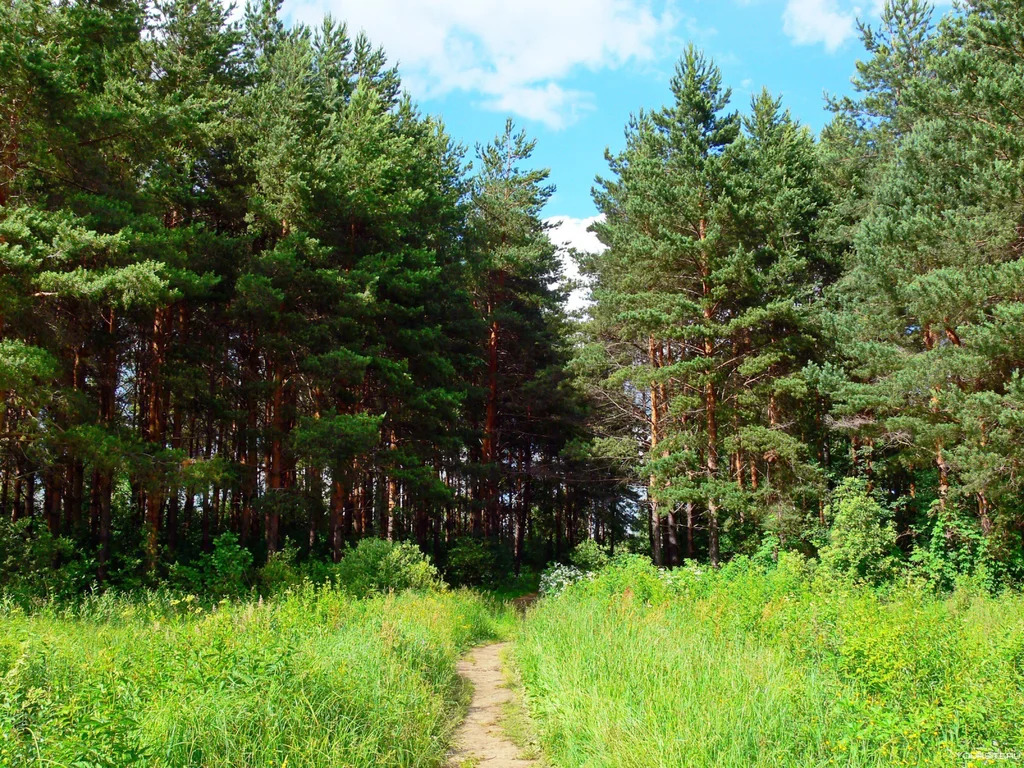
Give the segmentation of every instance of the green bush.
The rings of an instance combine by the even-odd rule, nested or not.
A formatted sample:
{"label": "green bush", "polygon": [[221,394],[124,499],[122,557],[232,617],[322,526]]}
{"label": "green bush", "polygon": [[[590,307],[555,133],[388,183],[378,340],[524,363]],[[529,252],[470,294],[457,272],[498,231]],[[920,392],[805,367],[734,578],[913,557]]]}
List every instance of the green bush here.
{"label": "green bush", "polygon": [[845,577],[879,583],[891,577],[896,570],[896,532],[888,511],[871,496],[863,478],[846,478],[836,490],[828,508],[828,515],[831,519],[828,544],[820,550],[819,554],[822,567],[832,573]]}
{"label": "green bush", "polygon": [[995,577],[1000,565],[992,557],[989,540],[981,530],[976,515],[966,514],[951,503],[945,507],[937,500],[932,503],[922,526],[923,543],[915,547],[910,558],[917,573],[932,581],[941,588],[950,589],[965,578],[979,580],[990,590],[996,586]]}
{"label": "green bush", "polygon": [[571,564],[583,571],[595,571],[599,570],[608,564],[610,559],[607,553],[593,539],[587,539],[581,543],[574,549],[570,555],[570,560]]}
{"label": "green bush", "polygon": [[498,544],[478,537],[468,536],[456,539],[447,552],[445,568],[445,577],[450,584],[461,586],[483,586],[494,587],[504,580],[512,571],[510,559]]}
{"label": "green bush", "polygon": [[671,595],[672,591],[669,581],[666,577],[668,572],[655,567],[647,556],[631,554],[622,554],[613,558],[606,567],[596,573],[595,578],[578,582],[568,587],[566,595],[578,590],[591,595],[624,597],[643,603],[656,603],[665,601]]}
{"label": "green bush", "polygon": [[[298,549],[289,541],[279,550],[268,555],[267,560],[263,567],[259,569],[257,580],[262,594],[274,594],[295,586],[302,582],[306,575],[306,571],[297,564]],[[322,583],[328,579],[319,579],[314,583]]]}
{"label": "green bush", "polygon": [[186,592],[218,598],[241,595],[248,589],[252,572],[253,557],[250,551],[240,544],[236,533],[226,532],[214,539],[211,552],[202,554],[198,559],[186,564],[175,563],[170,569],[170,581],[173,586]]}
{"label": "green bush", "polygon": [[425,589],[440,588],[444,586],[435,567],[431,564],[427,556],[414,544],[407,542],[395,542],[372,538],[360,540],[355,548],[345,554],[336,569],[337,580],[343,589],[350,594],[358,596],[410,589]]}
{"label": "green bush", "polygon": [[93,560],[83,557],[70,539],[52,535],[46,526],[28,517],[12,522],[3,517],[0,521],[0,586],[7,594],[15,594],[25,599],[44,597],[70,597],[86,590],[95,579],[96,564]]}

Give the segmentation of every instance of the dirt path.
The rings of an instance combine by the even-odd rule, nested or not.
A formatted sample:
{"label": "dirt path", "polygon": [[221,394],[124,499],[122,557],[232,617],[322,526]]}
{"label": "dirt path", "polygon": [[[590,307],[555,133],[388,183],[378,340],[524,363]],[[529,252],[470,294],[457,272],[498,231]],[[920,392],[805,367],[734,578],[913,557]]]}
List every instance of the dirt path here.
{"label": "dirt path", "polygon": [[504,705],[512,699],[513,693],[504,686],[505,680],[502,670],[500,654],[507,644],[499,643],[476,648],[458,664],[458,673],[473,686],[472,698],[466,717],[455,735],[455,749],[450,758],[450,768],[458,768],[462,766],[477,768],[533,768],[538,765],[535,761],[519,758],[519,748],[505,737],[500,724],[504,711]]}

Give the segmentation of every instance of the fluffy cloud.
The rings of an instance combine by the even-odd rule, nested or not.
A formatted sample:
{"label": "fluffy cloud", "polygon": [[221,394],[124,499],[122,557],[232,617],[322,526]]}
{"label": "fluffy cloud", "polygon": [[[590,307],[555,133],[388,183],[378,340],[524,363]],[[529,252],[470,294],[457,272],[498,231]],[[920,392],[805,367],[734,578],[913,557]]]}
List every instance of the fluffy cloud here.
{"label": "fluffy cloud", "polygon": [[798,44],[815,44],[822,43],[829,52],[833,52],[856,33],[854,12],[842,12],[835,0],[788,0],[783,15],[783,31]]}
{"label": "fluffy cloud", "polygon": [[678,21],[667,2],[660,10],[652,0],[363,0],[286,0],[285,12],[297,20],[316,25],[327,12],[348,22],[352,30],[363,30],[400,65],[408,88],[422,97],[435,97],[459,90],[480,95],[483,108],[512,113],[557,128],[565,127],[590,106],[591,94],[564,88],[557,82],[580,68],[593,71],[655,60],[659,46],[667,44]]}
{"label": "fluffy cloud", "polygon": [[[588,253],[599,253],[606,247],[600,242],[594,233],[586,231],[596,221],[603,220],[603,215],[588,218],[552,217],[544,222],[549,225],[548,237],[558,248],[566,278],[575,281],[581,277],[576,263],[570,255],[571,250]],[[587,305],[587,288],[583,286],[571,292],[568,302],[568,309],[579,310]]]}

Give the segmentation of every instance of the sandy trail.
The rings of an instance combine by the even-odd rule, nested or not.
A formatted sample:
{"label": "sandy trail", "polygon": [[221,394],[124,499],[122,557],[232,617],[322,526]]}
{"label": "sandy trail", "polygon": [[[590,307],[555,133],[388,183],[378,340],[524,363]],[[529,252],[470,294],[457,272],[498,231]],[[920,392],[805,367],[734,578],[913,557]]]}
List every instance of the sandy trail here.
{"label": "sandy trail", "polygon": [[466,716],[455,736],[455,748],[450,759],[450,768],[459,768],[464,765],[474,768],[536,768],[537,761],[520,758],[519,748],[505,737],[500,724],[506,702],[512,699],[513,693],[504,686],[505,680],[503,673],[500,655],[508,643],[498,643],[473,649],[457,666],[459,674],[472,685],[472,699]]}

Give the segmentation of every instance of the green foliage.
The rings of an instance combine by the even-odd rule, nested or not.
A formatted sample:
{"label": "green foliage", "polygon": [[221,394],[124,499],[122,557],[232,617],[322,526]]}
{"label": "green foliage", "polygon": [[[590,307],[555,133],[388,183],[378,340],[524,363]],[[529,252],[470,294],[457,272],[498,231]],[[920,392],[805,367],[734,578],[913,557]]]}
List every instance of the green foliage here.
{"label": "green foliage", "polygon": [[467,647],[507,633],[512,613],[468,592],[410,594],[355,600],[332,588],[304,586],[269,600],[229,602],[205,610],[195,598],[153,592],[129,598],[110,594],[87,598],[78,605],[46,603],[30,614],[3,601],[0,610],[0,766],[50,764],[118,768],[160,765],[170,768],[249,766],[253,768],[442,765],[458,708],[455,662]]}
{"label": "green foliage", "polygon": [[626,600],[649,604],[662,602],[667,599],[670,593],[670,587],[665,577],[665,572],[654,566],[648,557],[632,554],[623,554],[616,557],[592,579],[582,581],[568,591],[579,590],[589,595],[609,596],[617,596]]}
{"label": "green foliage", "polygon": [[[274,594],[299,585],[304,578],[308,578],[314,574],[307,572],[297,563],[298,549],[292,544],[286,541],[285,545],[279,550],[268,555],[266,563],[258,571],[257,580],[262,594]],[[324,583],[327,579],[325,574],[329,572],[325,567],[324,578],[309,578],[314,583]]]}
{"label": "green foliage", "polygon": [[829,543],[819,551],[822,569],[840,576],[878,583],[892,577],[896,567],[896,532],[886,509],[868,492],[866,481],[855,478],[847,478],[836,489],[829,504],[827,515],[832,524],[829,530]]}
{"label": "green foliage", "polygon": [[31,600],[44,597],[71,597],[85,590],[94,582],[93,562],[83,558],[70,539],[53,535],[36,521],[26,518],[13,522],[0,518],[0,590],[23,600]]}
{"label": "green foliage", "polygon": [[245,592],[251,582],[253,561],[251,552],[240,544],[236,535],[226,531],[214,540],[212,550],[203,554],[196,560],[186,565],[176,564],[171,568],[171,583],[176,587],[187,592],[206,595],[216,598],[238,596]]}
{"label": "green foliage", "polygon": [[454,585],[495,587],[508,576],[511,569],[511,561],[505,548],[495,542],[475,536],[459,537],[449,548],[446,557],[444,572],[447,580]]}
{"label": "green foliage", "polygon": [[0,391],[14,390],[26,393],[40,387],[56,374],[56,362],[45,350],[27,345],[16,340],[0,339]]}
{"label": "green foliage", "polygon": [[556,562],[545,568],[540,577],[538,588],[540,595],[544,597],[552,597],[560,594],[571,585],[593,576],[593,572],[589,572],[572,565],[566,565]]}
{"label": "green foliage", "polygon": [[810,563],[796,553],[781,551],[777,567],[765,568],[738,557],[718,571],[691,566],[672,571],[665,588],[650,563],[613,564],[592,579],[543,602],[528,615],[514,652],[546,755],[559,766],[685,765],[690,766],[853,766],[864,768],[945,766],[958,762],[960,754],[994,745],[1009,753],[1024,748],[1019,716],[1024,700],[1020,665],[1024,599],[1012,592],[996,597],[966,588],[947,596],[915,583],[891,587],[884,595],[827,573],[816,577]]}
{"label": "green foliage", "polygon": [[345,554],[335,571],[338,584],[349,594],[359,596],[411,589],[420,590],[444,587],[439,574],[428,558],[416,545],[409,542],[396,542],[372,538],[362,540],[352,549]]}
{"label": "green foliage", "polygon": [[996,585],[997,572],[989,549],[990,545],[976,521],[952,505],[944,509],[937,500],[932,505],[922,527],[922,541],[911,554],[910,560],[920,574],[930,580],[939,588],[950,589],[962,580],[974,578],[988,589],[993,589]]}
{"label": "green foliage", "polygon": [[577,545],[570,555],[569,559],[572,565],[584,571],[597,571],[609,564],[609,556],[599,544],[592,539],[587,539]]}

